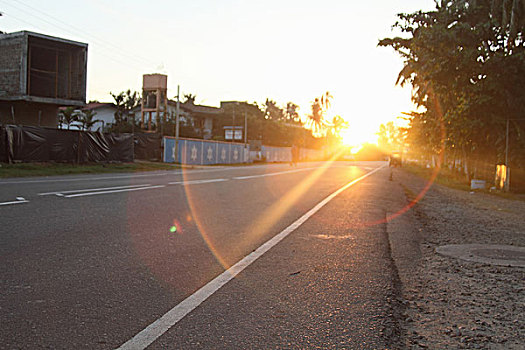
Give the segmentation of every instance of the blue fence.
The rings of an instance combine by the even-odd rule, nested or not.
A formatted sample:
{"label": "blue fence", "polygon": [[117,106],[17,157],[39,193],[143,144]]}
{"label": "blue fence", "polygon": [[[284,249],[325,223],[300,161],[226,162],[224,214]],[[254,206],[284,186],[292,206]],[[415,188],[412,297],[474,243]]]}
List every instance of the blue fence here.
{"label": "blue fence", "polygon": [[291,147],[279,147],[265,146],[261,147],[262,156],[265,158],[266,162],[291,162]]}
{"label": "blue fence", "polygon": [[[164,137],[163,141],[164,147],[163,161],[167,163],[173,163],[177,158],[181,164],[196,165],[233,164],[246,163],[250,161],[248,145],[244,144],[192,139],[179,139],[179,147],[175,148],[176,139],[172,137]],[[291,147],[283,147],[261,146],[261,156],[267,162],[291,162]],[[322,160],[324,156],[324,151],[300,148],[299,157],[299,161],[313,161]],[[178,157],[174,153],[178,151]]]}
{"label": "blue fence", "polygon": [[[179,139],[179,147],[176,148],[176,138],[164,137],[164,149],[163,162],[172,163],[178,158],[182,164],[195,165],[230,164],[235,164],[248,162],[248,146],[244,144],[219,142],[215,141],[187,139]],[[176,149],[178,153],[178,157],[176,157]]]}
{"label": "blue fence", "polygon": [[[261,152],[263,157],[265,158],[266,162],[291,162],[291,147],[280,147],[262,146]],[[325,155],[323,151],[303,148],[300,148],[299,153],[299,161],[318,161],[324,159]]]}

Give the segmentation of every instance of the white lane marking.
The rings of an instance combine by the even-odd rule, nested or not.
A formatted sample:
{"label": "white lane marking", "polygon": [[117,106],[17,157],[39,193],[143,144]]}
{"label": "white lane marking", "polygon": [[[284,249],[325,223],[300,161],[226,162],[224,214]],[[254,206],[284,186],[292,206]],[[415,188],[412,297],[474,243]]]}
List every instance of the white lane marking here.
{"label": "white lane marking", "polygon": [[171,175],[179,175],[184,172],[199,173],[203,173],[219,171],[228,171],[233,170],[255,168],[269,166],[267,165],[252,165],[248,166],[228,167],[218,167],[211,169],[189,169],[170,171],[159,173],[154,172],[150,173],[132,174],[124,174],[116,176],[108,176],[86,177],[79,177],[64,179],[52,179],[30,180],[0,181],[0,185],[2,185],[32,183],[64,182],[71,182],[90,181],[101,180],[124,179],[140,177],[166,176]]}
{"label": "white lane marking", "polygon": [[316,168],[303,168],[299,169],[280,172],[262,174],[245,176],[233,177],[233,179],[238,180],[249,179],[256,178],[279,175],[292,173],[309,170],[318,169]]}
{"label": "white lane marking", "polygon": [[210,179],[206,180],[193,180],[187,181],[171,182],[168,184],[173,185],[190,185],[197,184],[212,183],[217,182],[228,181],[228,179]]}
{"label": "white lane marking", "polygon": [[156,186],[152,186],[135,188],[131,188],[116,190],[104,191],[92,192],[84,193],[80,193],[69,195],[65,195],[62,197],[67,198],[72,198],[86,196],[105,194],[114,193],[125,192],[143,190],[159,188],[167,187],[164,185],[158,185]]}
{"label": "white lane marking", "polygon": [[19,204],[25,203],[29,203],[29,201],[24,199],[25,200],[18,200],[18,196],[16,201],[4,202],[2,202],[1,201],[0,206],[8,205]]}
{"label": "white lane marking", "polygon": [[61,182],[74,182],[89,181],[102,180],[125,179],[139,177],[147,177],[172,175],[178,175],[182,172],[170,172],[172,173],[149,174],[124,175],[120,176],[93,177],[81,177],[66,179],[54,179],[32,180],[8,181],[0,181],[0,185],[18,184],[33,183],[38,183]]}
{"label": "white lane marking", "polygon": [[384,167],[384,165],[350,182],[334,192],[324,199],[293,223],[248,255],[181,302],[118,348],[117,350],[127,350],[144,349],[150,345],[158,338],[222,287],[256,260],[295,230],[335,197],[353,185],[378,171]]}
{"label": "white lane marking", "polygon": [[129,188],[140,187],[151,186],[151,184],[142,184],[140,185],[136,185],[120,186],[114,187],[98,188],[88,189],[74,190],[60,191],[41,193],[37,194],[40,196],[53,195],[57,195],[59,196],[68,193],[77,193],[94,191],[109,190],[118,189]]}

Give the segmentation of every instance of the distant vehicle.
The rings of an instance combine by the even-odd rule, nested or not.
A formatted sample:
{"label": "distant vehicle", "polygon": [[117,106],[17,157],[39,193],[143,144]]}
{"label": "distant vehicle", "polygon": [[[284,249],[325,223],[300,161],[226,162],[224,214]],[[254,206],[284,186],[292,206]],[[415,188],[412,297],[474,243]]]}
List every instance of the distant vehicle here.
{"label": "distant vehicle", "polygon": [[399,152],[392,152],[389,157],[389,166],[392,167],[401,167],[402,165],[402,160],[401,153]]}

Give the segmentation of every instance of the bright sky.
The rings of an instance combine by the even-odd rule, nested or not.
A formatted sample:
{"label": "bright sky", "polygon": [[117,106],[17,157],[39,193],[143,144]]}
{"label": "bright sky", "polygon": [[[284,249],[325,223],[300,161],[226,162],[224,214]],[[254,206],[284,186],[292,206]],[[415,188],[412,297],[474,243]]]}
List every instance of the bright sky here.
{"label": "bright sky", "polygon": [[393,86],[403,62],[391,49],[377,47],[378,39],[394,35],[391,30],[397,13],[434,9],[434,0],[372,0],[366,1],[330,0],[183,0],[168,1],[102,0],[76,1],[66,0],[0,0],[0,30],[7,32],[28,30],[88,43],[88,100],[113,101],[108,92],[118,92],[129,89],[141,91],[142,74],[159,72],[168,75],[168,96],[173,99],[180,84],[181,94],[190,93],[197,95],[197,103],[219,107],[220,101],[233,100],[263,103],[269,97],[284,106],[288,101],[298,104],[302,115],[309,113],[312,100],[329,90],[334,97],[332,113],[340,115],[350,123],[350,136],[357,143],[374,140],[380,124],[395,119],[401,112],[413,109],[410,99],[410,89]]}

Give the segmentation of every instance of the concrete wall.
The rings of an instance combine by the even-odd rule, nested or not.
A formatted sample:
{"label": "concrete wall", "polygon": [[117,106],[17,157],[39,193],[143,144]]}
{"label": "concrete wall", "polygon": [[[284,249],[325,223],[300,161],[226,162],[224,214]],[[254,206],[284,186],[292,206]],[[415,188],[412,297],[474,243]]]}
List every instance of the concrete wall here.
{"label": "concrete wall", "polygon": [[[53,127],[57,127],[57,120],[58,106],[54,105],[39,103],[35,103],[20,101],[0,101],[0,123],[6,124],[29,125]],[[12,113],[14,111],[14,119]]]}
{"label": "concrete wall", "polygon": [[25,91],[21,91],[21,80],[23,77],[21,76],[23,61],[23,52],[26,45],[24,36],[8,36],[0,34],[0,98],[4,96],[13,96],[25,94]]}

